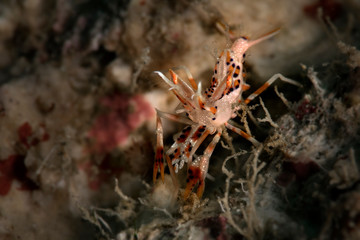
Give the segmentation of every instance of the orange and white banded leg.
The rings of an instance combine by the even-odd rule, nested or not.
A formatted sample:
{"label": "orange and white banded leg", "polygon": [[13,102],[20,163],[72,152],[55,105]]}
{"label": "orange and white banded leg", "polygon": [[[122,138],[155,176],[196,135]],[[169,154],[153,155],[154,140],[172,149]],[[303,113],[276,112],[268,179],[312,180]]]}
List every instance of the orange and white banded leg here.
{"label": "orange and white banded leg", "polygon": [[192,162],[188,168],[187,184],[184,195],[184,199],[187,199],[189,195],[197,183],[198,183],[197,194],[198,198],[201,198],[203,194],[205,186],[205,179],[208,169],[209,164],[209,160],[216,146],[220,139],[222,132],[221,128],[214,137],[211,142],[206,149],[203,155],[199,157],[194,161]]}
{"label": "orange and white banded leg", "polygon": [[215,22],[215,26],[217,29],[219,31],[227,37],[232,41],[236,39],[236,37],[234,33],[225,22],[222,22],[224,21],[220,19]]}
{"label": "orange and white banded leg", "polygon": [[158,114],[157,117],[156,129],[157,139],[155,156],[155,160],[153,170],[153,180],[154,184],[156,182],[158,170],[160,169],[160,173],[162,181],[164,182],[164,164],[163,157],[164,153],[163,138],[163,132],[162,123],[160,118]]}
{"label": "orange and white banded leg", "polygon": [[178,138],[174,139],[175,141],[171,148],[165,153],[170,158],[175,170],[175,173],[184,166],[184,163],[191,164],[193,155],[197,149],[208,135],[211,131],[207,130],[205,125],[191,125],[193,126],[188,126],[183,129],[179,134]]}
{"label": "orange and white banded leg", "polygon": [[161,117],[159,118],[164,118],[172,121],[181,123],[190,125],[194,124],[194,122],[187,118],[180,116],[176,114],[169,113],[161,111],[157,109],[156,108],[157,116]]}
{"label": "orange and white banded leg", "polygon": [[299,87],[301,87],[303,86],[299,83],[291,79],[284,77],[282,74],[278,73],[274,75],[259,88],[253,93],[250,95],[244,100],[245,104],[247,104],[259,95],[264,91],[272,84],[278,79],[282,80],[281,81],[289,83],[295,85]]}
{"label": "orange and white banded leg", "polygon": [[181,65],[182,66],[179,66],[173,69],[180,69],[184,70],[185,74],[186,73],[188,80],[192,87],[195,91],[197,90],[197,86],[195,81],[189,69],[185,66]]}
{"label": "orange and white banded leg", "polygon": [[167,78],[164,74],[158,71],[153,72],[158,75],[171,87],[170,89],[184,106],[185,109],[190,109],[194,108],[194,104],[192,100],[192,97],[195,93],[194,89],[186,83],[180,78],[178,76],[175,72],[170,69],[169,70],[172,81]]}
{"label": "orange and white banded leg", "polygon": [[[160,169],[160,173],[163,183],[164,181],[164,163],[163,159],[164,155],[163,136],[163,129],[162,125],[161,118],[163,118],[182,123],[192,123],[192,121],[174,114],[163,112],[156,109],[157,113],[157,118],[156,129],[157,139],[155,155],[155,160],[153,170],[153,180],[154,184],[156,182],[158,170]],[[165,153],[167,163],[172,179],[174,186],[178,186],[176,175],[173,168],[171,161],[167,155]]]}
{"label": "orange and white banded leg", "polygon": [[238,128],[228,123],[225,123],[226,128],[227,128],[238,134],[244,138],[249,141],[255,146],[259,146],[260,144],[257,140],[245,132]]}

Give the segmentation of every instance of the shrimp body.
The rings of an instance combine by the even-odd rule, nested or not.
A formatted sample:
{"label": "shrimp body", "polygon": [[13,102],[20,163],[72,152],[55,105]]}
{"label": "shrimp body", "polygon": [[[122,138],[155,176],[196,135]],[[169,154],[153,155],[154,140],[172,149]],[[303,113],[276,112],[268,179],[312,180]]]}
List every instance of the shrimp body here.
{"label": "shrimp body", "polygon": [[195,123],[206,125],[209,129],[213,129],[212,133],[218,128],[222,126],[230,119],[234,116],[234,104],[238,103],[240,97],[243,90],[244,83],[242,71],[243,71],[243,63],[245,55],[245,51],[247,50],[247,41],[242,38],[235,42],[232,48],[224,50],[217,60],[211,82],[211,86],[203,92],[201,90],[201,85],[198,86],[198,92],[191,96],[191,100],[195,98],[191,108],[185,108],[188,114],[188,117]]}
{"label": "shrimp body", "polygon": [[[153,180],[156,181],[158,169],[160,168],[161,177],[164,178],[164,171],[163,160],[164,154],[175,185],[178,186],[175,174],[180,169],[187,163],[188,172],[187,181],[184,196],[186,199],[197,183],[198,185],[197,194],[199,198],[202,196],[205,185],[205,179],[207,172],[210,158],[216,145],[220,139],[222,132],[225,127],[237,133],[253,143],[255,146],[259,144],[255,139],[246,133],[228,123],[230,119],[236,116],[236,110],[235,105],[241,101],[242,92],[249,88],[243,78],[243,64],[246,51],[252,46],[275,35],[278,31],[273,31],[256,40],[250,41],[246,38],[242,37],[234,41],[231,47],[224,50],[217,59],[212,77],[210,86],[202,92],[201,83],[196,84],[189,70],[185,67],[181,67],[187,75],[189,81],[185,82],[174,71],[170,69],[171,81],[162,72],[155,71],[170,87],[170,89],[181,102],[183,109],[177,112],[185,112],[186,117],[178,114],[174,114],[157,111],[157,147],[153,175]],[[161,118],[167,118],[176,121],[188,124],[182,131],[175,136],[173,145],[164,153],[163,149],[163,136]],[[288,82],[294,83],[293,81],[282,76],[276,75],[246,99],[243,103],[247,104],[269,86],[273,82],[278,78]],[[194,154],[201,144],[209,135],[214,135],[213,139],[205,150],[203,155],[197,157],[193,160]]]}

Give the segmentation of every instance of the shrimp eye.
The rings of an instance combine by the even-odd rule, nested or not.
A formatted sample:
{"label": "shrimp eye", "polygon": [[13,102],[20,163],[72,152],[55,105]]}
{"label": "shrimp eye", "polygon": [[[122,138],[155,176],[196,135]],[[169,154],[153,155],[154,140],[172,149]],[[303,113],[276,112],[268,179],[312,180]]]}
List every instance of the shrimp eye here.
{"label": "shrimp eye", "polygon": [[246,36],[242,36],[239,38],[245,39],[243,40],[247,40],[250,39]]}

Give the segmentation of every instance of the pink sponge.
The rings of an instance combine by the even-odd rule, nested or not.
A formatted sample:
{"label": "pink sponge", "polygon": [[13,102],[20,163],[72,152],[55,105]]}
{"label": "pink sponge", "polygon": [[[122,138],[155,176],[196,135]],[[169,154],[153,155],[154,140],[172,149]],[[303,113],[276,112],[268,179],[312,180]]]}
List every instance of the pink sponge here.
{"label": "pink sponge", "polygon": [[132,131],[141,126],[146,120],[151,119],[155,112],[151,105],[140,95],[136,95],[132,96],[124,93],[117,93],[103,97],[100,102],[104,110],[96,119],[93,126],[89,132],[89,136],[94,139],[94,151],[104,153],[108,152],[115,148],[115,147],[123,145],[127,140]]}

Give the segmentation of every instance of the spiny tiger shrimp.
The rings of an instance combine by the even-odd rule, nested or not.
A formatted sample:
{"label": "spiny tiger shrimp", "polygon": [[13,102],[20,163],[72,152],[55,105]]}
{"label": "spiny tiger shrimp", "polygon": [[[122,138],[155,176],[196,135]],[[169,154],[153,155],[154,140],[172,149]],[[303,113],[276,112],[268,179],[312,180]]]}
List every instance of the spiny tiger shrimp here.
{"label": "spiny tiger shrimp", "polygon": [[[153,181],[156,182],[159,168],[161,177],[164,182],[164,157],[166,159],[173,181],[177,181],[175,176],[179,169],[183,168],[184,164],[187,163],[187,185],[184,194],[186,200],[197,183],[197,195],[200,199],[203,194],[205,186],[205,179],[208,169],[210,159],[215,147],[219,141],[223,131],[227,128],[240,135],[256,146],[260,144],[256,139],[240,129],[232,125],[228,121],[235,116],[240,107],[235,107],[241,102],[247,104],[270,86],[277,79],[299,86],[300,84],[278,73],[273,76],[258,89],[244,100],[242,98],[242,92],[247,90],[251,87],[244,80],[244,71],[243,64],[246,51],[251,47],[267,39],[272,37],[280,31],[277,29],[266,34],[255,40],[250,40],[245,37],[241,37],[235,40],[231,47],[223,51],[217,59],[211,81],[211,85],[203,91],[202,89],[201,82],[197,85],[189,70],[183,66],[178,68],[183,69],[188,79],[187,82],[181,79],[173,70],[169,69],[171,81],[162,72],[154,71],[170,86],[170,90],[178,98],[182,105],[183,109],[178,110],[175,114],[167,113],[157,110],[157,122],[156,127],[157,141],[153,171]],[[167,119],[189,125],[176,135],[176,139],[172,146],[165,153],[163,142],[163,130],[161,118]],[[193,160],[194,154],[202,143],[209,135],[214,135],[210,143],[206,148],[202,156],[198,156]],[[187,115],[180,115],[184,113]]]}

